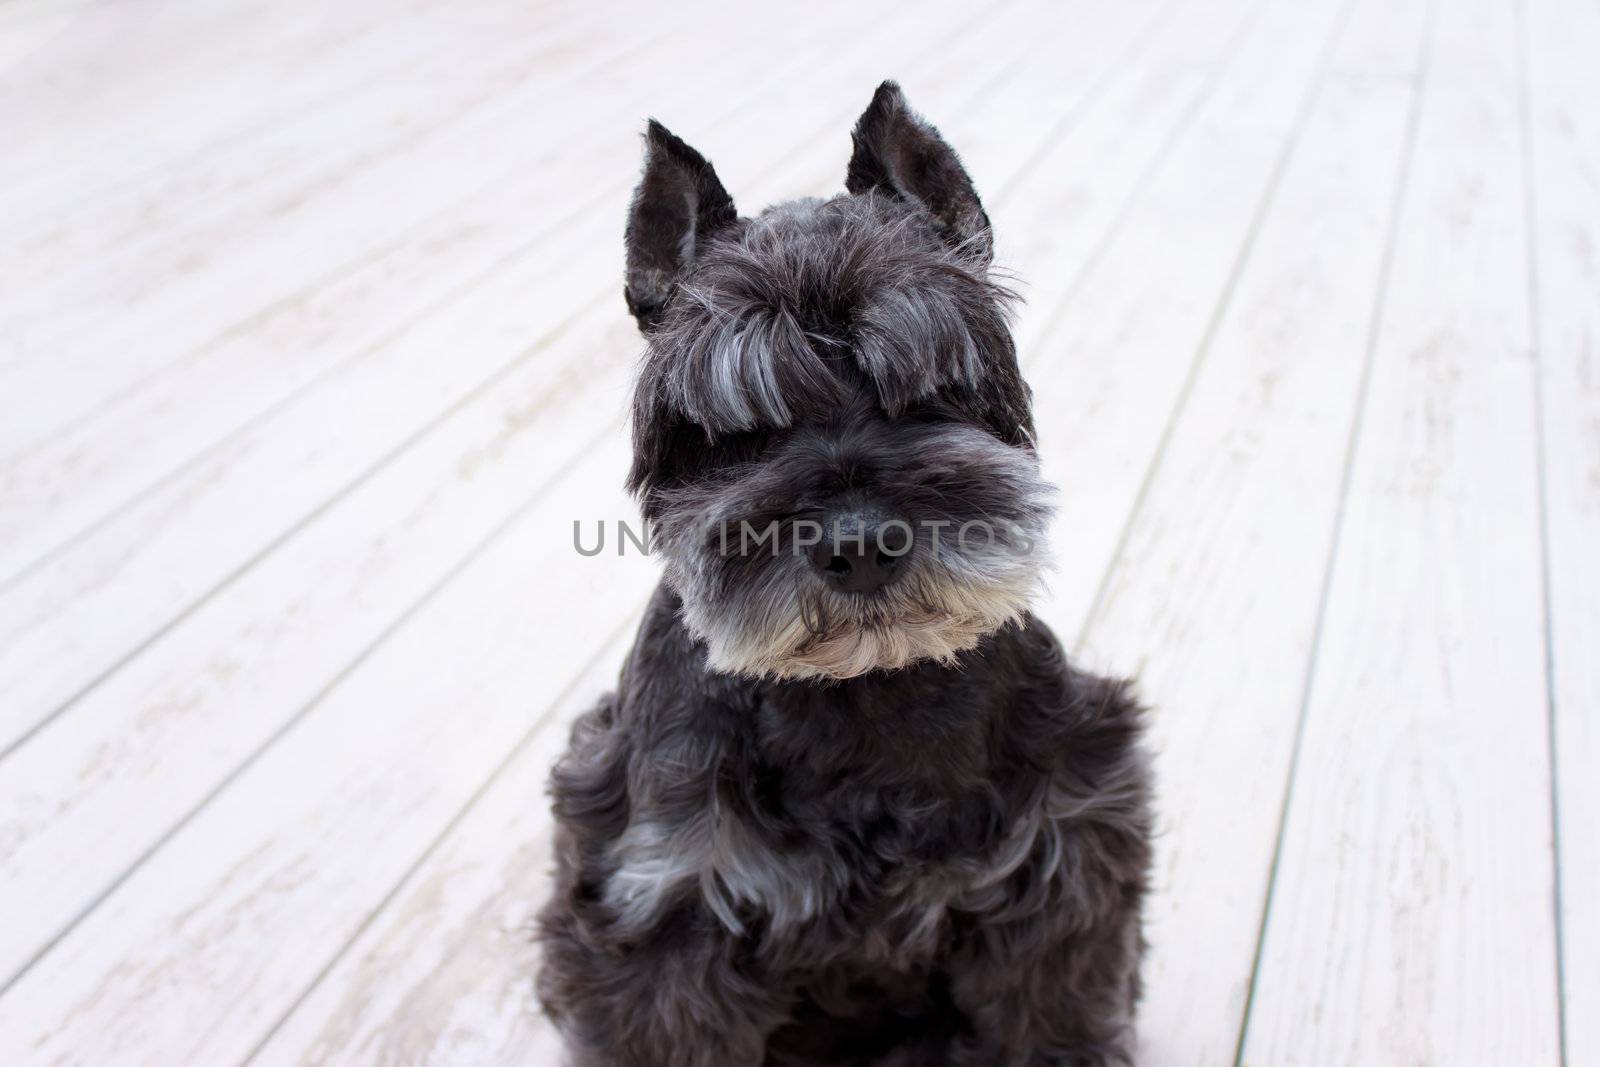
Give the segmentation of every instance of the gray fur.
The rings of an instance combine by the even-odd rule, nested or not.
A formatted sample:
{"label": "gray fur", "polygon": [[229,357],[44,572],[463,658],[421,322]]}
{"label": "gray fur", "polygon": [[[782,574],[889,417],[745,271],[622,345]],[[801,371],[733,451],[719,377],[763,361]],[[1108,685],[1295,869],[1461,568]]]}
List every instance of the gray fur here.
{"label": "gray fur", "polygon": [[[708,162],[653,125],[646,173],[630,211],[628,301],[649,341],[634,399],[634,463],[630,474],[666,569],[614,694],[580,720],[552,779],[557,829],[557,886],[541,915],[541,999],[561,1029],[571,1067],[1027,1067],[1133,1063],[1141,913],[1150,860],[1149,778],[1138,710],[1124,684],[1078,672],[1027,606],[1039,587],[1051,490],[1039,477],[1030,407],[1005,319],[1008,293],[989,276],[989,222],[956,155],[887,83],[857,125],[845,196],[780,205],[753,219],[736,218]],[[850,560],[811,549],[830,522],[834,532],[900,525],[913,535],[881,585],[839,584],[830,568]],[[953,532],[974,524],[994,535],[965,542]],[[768,533],[753,552],[739,540],[744,528]]]}

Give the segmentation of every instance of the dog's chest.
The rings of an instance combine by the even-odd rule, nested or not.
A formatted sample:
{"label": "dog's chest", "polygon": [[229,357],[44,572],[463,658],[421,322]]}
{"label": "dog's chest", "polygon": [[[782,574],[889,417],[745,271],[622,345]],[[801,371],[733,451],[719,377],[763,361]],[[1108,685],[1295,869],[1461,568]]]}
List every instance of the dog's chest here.
{"label": "dog's chest", "polygon": [[897,961],[931,952],[951,911],[979,891],[1008,854],[1033,843],[1016,841],[1011,831],[997,833],[992,799],[983,795],[943,797],[921,790],[844,789],[783,792],[748,808],[726,803],[701,810],[674,825],[646,818],[632,823],[612,851],[617,866],[608,886],[608,899],[629,922],[647,925],[684,899],[697,900],[730,931],[801,935],[821,924],[833,933],[857,930],[864,954]]}
{"label": "dog's chest", "polygon": [[1008,787],[1000,787],[989,742],[993,694],[965,692],[961,683],[943,688],[900,680],[894,699],[820,688],[754,689],[745,682],[652,744],[649,764],[640,767],[628,826],[609,851],[613,866],[604,896],[625,925],[644,930],[684,903],[698,903],[728,930],[807,937],[813,928],[901,945],[926,942],[951,912],[983,888],[995,865],[1020,847],[1032,847],[1027,826],[1018,841],[1020,799],[1030,788],[1018,768],[1003,768]]}

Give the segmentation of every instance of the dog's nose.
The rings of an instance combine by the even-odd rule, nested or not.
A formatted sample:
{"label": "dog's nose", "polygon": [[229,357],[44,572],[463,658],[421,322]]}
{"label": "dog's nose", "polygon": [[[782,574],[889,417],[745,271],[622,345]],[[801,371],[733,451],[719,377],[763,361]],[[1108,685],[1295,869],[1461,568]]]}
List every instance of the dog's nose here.
{"label": "dog's nose", "polygon": [[848,520],[827,526],[822,541],[810,548],[810,560],[816,571],[837,590],[865,595],[878,591],[898,578],[904,568],[904,561],[910,553],[912,537],[909,526],[904,523],[852,522]]}

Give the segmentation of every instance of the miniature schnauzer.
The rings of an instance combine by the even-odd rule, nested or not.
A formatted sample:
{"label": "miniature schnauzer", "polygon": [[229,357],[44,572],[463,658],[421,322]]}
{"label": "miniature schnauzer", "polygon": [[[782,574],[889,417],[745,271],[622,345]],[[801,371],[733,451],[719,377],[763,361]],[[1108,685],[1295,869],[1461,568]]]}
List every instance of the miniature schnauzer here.
{"label": "miniature schnauzer", "polygon": [[1039,476],[1030,403],[1006,320],[1010,294],[991,278],[991,224],[957,155],[887,81],[856,124],[844,196],[788,202],[744,219],[703,156],[653,121],[626,231],[626,302],[648,342],[633,404],[634,461],[629,477],[666,568],[614,693],[580,719],[553,776],[558,872],[538,925],[545,958],[538,989],[576,1067],[1034,1067],[1131,1063],[1151,820],[1139,713],[1124,684],[1074,670],[1053,634],[1027,610],[1038,584],[1051,491]]}

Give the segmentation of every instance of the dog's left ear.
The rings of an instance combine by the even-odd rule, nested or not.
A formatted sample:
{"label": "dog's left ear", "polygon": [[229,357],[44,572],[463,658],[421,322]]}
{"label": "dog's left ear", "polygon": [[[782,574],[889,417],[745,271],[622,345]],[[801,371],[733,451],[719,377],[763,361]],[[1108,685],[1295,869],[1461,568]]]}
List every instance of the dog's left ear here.
{"label": "dog's left ear", "polygon": [[910,109],[898,84],[891,80],[882,83],[852,132],[854,151],[847,170],[846,189],[854,195],[875,189],[921,205],[937,220],[950,243],[966,254],[986,265],[992,258],[993,245],[990,224],[969,177],[953,149],[942,139],[937,130]]}
{"label": "dog's left ear", "polygon": [[642,178],[633,195],[626,230],[625,300],[643,333],[660,325],[675,280],[694,260],[697,242],[737,219],[736,208],[707,159],[652,118],[646,131],[646,155]]}

